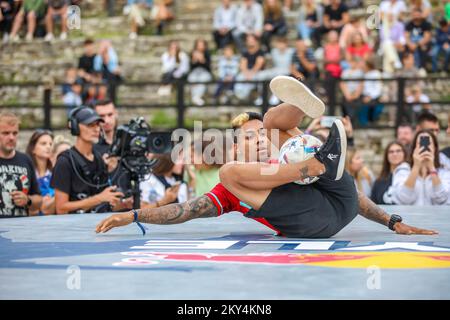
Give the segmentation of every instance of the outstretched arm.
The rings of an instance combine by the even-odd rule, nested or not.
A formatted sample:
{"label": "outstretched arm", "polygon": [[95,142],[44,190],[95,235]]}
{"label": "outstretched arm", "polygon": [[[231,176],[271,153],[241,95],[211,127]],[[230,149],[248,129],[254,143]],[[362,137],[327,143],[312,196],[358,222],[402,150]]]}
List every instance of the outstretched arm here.
{"label": "outstretched arm", "polygon": [[[209,197],[204,195],[183,203],[171,204],[156,208],[150,208],[138,210],[138,221],[143,223],[158,224],[176,224],[185,222],[192,219],[201,218],[216,217],[218,214],[217,209]],[[104,233],[115,227],[124,226],[133,222],[134,216],[133,212],[125,212],[127,213],[115,214],[99,223],[96,228],[96,233]]]}
{"label": "outstretched arm", "polygon": [[[363,216],[368,219],[381,224],[387,227],[389,225],[390,215],[368,198],[362,193],[358,191],[359,210],[359,214]],[[397,222],[394,226],[395,232],[398,234],[405,234],[410,235],[414,234],[431,235],[437,234],[438,232],[429,230],[421,229],[410,226],[400,222]]]}

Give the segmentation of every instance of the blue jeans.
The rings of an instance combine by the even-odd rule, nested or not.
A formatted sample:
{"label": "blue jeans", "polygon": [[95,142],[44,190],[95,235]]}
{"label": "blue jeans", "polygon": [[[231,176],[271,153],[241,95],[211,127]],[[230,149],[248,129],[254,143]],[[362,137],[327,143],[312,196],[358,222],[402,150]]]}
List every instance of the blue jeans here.
{"label": "blue jeans", "polygon": [[432,49],[431,53],[432,61],[432,71],[437,73],[438,69],[439,56],[443,53],[445,57],[444,64],[444,69],[441,71],[447,71],[449,66],[450,58],[450,47],[446,49],[444,49],[442,45],[435,45]]}

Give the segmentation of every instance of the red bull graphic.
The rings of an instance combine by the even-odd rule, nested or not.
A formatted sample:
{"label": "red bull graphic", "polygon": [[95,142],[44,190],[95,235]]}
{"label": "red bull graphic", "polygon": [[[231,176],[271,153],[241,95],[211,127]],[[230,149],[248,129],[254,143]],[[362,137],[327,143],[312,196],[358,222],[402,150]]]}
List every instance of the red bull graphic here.
{"label": "red bull graphic", "polygon": [[381,268],[395,269],[402,268],[450,268],[450,253],[422,252],[363,252],[351,253],[347,252],[325,253],[258,253],[236,254],[200,253],[158,252],[140,251],[142,252],[124,252],[123,255],[129,256],[120,262],[113,265],[118,266],[138,266],[159,264],[164,261],[171,262],[228,263],[251,264],[266,265],[311,266],[345,268],[366,268],[375,265]]}

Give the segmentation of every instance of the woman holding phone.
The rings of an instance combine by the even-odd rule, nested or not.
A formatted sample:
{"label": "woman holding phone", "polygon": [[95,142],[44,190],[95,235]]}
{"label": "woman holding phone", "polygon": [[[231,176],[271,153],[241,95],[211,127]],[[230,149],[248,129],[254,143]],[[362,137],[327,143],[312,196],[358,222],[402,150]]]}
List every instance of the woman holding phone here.
{"label": "woman holding phone", "polygon": [[421,130],[416,133],[414,138],[408,162],[404,162],[395,169],[393,175],[393,195],[397,204],[408,205],[445,205],[450,196],[450,172],[442,167],[439,160],[439,148],[437,138],[429,131],[425,130]]}

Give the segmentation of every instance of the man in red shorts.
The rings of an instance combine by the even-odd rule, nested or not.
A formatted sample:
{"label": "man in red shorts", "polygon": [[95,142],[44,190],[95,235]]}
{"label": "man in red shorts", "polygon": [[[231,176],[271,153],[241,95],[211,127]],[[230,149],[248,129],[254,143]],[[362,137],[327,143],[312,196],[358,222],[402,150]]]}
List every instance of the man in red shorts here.
{"label": "man in red shorts", "polygon": [[[135,222],[158,224],[178,224],[195,218],[216,217],[228,212],[237,211],[242,213],[246,216],[264,224],[282,236],[308,238],[326,238],[334,235],[352,221],[357,214],[384,225],[399,234],[422,234],[431,235],[437,232],[412,227],[402,223],[398,216],[388,214],[363,195],[357,193],[352,179],[348,174],[339,170],[339,164],[345,157],[345,135],[336,126],[330,130],[330,136],[314,158],[301,163],[281,165],[262,163],[270,158],[267,130],[279,130],[279,141],[270,141],[278,148],[289,138],[301,133],[296,126],[306,114],[313,116],[321,115],[313,112],[321,105],[316,101],[299,96],[296,101],[308,101],[308,105],[316,107],[312,110],[304,107],[291,100],[272,109],[263,117],[256,113],[246,113],[239,116],[233,122],[233,129],[241,129],[233,147],[235,156],[244,155],[245,163],[234,162],[224,165],[221,170],[221,183],[204,195],[183,203],[169,205],[157,208],[137,210],[112,216],[97,224],[96,233],[104,233],[115,227],[126,225]],[[319,176],[319,181],[309,185],[299,185],[292,182],[308,176]],[[249,150],[256,145],[257,162],[249,162],[252,155]],[[277,169],[274,175],[261,175],[262,170]],[[326,160],[329,150],[333,150],[338,157]],[[301,91],[305,89],[295,83],[294,89]],[[307,89],[302,94],[306,97],[313,94]]]}

